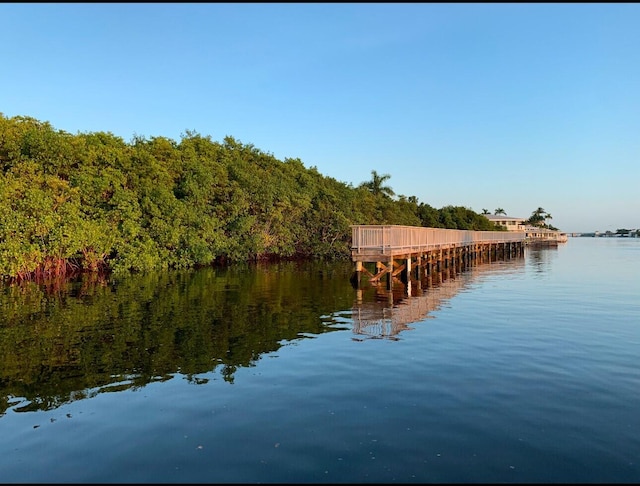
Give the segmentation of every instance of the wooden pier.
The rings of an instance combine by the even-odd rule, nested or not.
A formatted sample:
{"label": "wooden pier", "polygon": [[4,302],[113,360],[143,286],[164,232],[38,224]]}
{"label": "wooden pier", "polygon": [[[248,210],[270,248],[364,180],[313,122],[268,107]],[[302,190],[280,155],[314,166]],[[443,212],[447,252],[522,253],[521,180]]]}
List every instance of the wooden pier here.
{"label": "wooden pier", "polygon": [[[370,283],[377,284],[385,276],[387,280],[387,287],[391,289],[393,280],[398,277],[405,283],[410,282],[412,277],[419,280],[434,271],[439,272],[451,266],[465,266],[488,261],[495,257],[508,258],[523,255],[526,237],[524,232],[508,231],[480,231],[447,229],[393,225],[353,225],[352,230],[351,258],[355,265],[352,281],[355,287],[360,287],[362,275],[366,275]],[[367,269],[367,264],[375,264],[375,269]]]}

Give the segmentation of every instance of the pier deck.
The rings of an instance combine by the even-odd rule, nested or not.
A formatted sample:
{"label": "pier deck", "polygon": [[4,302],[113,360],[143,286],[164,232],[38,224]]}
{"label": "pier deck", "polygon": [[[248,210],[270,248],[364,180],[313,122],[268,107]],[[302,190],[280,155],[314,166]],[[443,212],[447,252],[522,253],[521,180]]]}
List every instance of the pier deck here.
{"label": "pier deck", "polygon": [[[469,264],[499,254],[505,257],[522,254],[526,239],[524,233],[507,231],[475,231],[393,225],[352,225],[351,259],[355,264],[355,271],[352,279],[358,286],[363,273],[368,276],[371,283],[376,283],[387,274],[389,284],[392,278],[400,274],[405,282],[411,279],[411,273],[414,269],[418,279],[422,270],[429,273],[434,265],[438,271],[443,267],[458,263]],[[374,272],[366,268],[365,263],[375,262],[376,268]]]}

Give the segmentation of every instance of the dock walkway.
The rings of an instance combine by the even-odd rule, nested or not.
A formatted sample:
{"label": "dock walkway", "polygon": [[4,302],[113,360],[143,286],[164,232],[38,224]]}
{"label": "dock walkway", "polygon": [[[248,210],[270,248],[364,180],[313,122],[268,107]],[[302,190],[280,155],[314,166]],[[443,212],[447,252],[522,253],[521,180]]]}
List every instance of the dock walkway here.
{"label": "dock walkway", "polygon": [[[433,269],[438,271],[451,265],[469,265],[499,256],[506,258],[522,255],[527,236],[522,232],[458,230],[397,225],[352,225],[352,236],[351,256],[356,268],[351,280],[359,287],[363,273],[367,275],[370,282],[376,285],[384,275],[391,286],[393,277],[400,276],[404,282],[410,281],[413,273],[418,280],[423,271],[428,275]],[[375,263],[375,270],[371,271],[367,268],[366,263]]]}

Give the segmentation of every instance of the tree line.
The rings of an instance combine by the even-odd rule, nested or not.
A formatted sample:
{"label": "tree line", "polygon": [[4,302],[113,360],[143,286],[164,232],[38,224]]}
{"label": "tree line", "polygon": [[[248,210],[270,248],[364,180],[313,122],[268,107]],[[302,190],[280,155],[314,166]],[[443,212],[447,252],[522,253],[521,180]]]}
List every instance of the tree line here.
{"label": "tree line", "polygon": [[186,268],[235,262],[301,258],[348,259],[350,254],[351,224],[392,224],[472,230],[502,230],[485,217],[464,206],[447,206],[437,209],[411,196],[397,195],[385,183],[391,176],[371,171],[372,178],[355,187],[320,173],[316,167],[307,168],[299,158],[276,159],[273,155],[228,136],[219,142],[190,130],[177,141],[164,137],[134,136],[129,143],[109,132],[70,133],[53,128],[50,123],[24,116],[6,117],[0,112],[0,276],[4,279],[22,279],[66,275],[82,271],[137,272],[166,268]]}

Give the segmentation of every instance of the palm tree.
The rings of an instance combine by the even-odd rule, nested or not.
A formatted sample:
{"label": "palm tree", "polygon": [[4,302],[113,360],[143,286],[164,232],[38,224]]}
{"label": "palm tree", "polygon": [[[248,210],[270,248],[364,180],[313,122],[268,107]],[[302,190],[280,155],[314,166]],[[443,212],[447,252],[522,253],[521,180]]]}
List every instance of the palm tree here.
{"label": "palm tree", "polygon": [[490,211],[488,209],[484,208],[482,210],[482,214],[485,215],[490,214]]}
{"label": "palm tree", "polygon": [[391,177],[389,174],[380,175],[374,170],[371,171],[372,176],[372,180],[367,182],[363,182],[360,186],[369,190],[374,196],[381,195],[385,197],[390,197],[395,195],[395,193],[390,186],[383,186],[383,183]]}
{"label": "palm tree", "polygon": [[530,217],[527,221],[528,224],[535,226],[540,226],[544,223],[546,211],[541,207],[539,207],[534,211],[533,211],[531,216]]}
{"label": "palm tree", "polygon": [[[546,213],[544,216],[545,223],[547,220],[550,220],[554,218],[550,215],[552,214]],[[548,228],[549,227],[551,226],[547,223],[546,223]]]}
{"label": "palm tree", "polygon": [[501,214],[506,215],[506,213],[504,209],[502,208],[498,208],[494,210],[494,214],[497,215]]}

